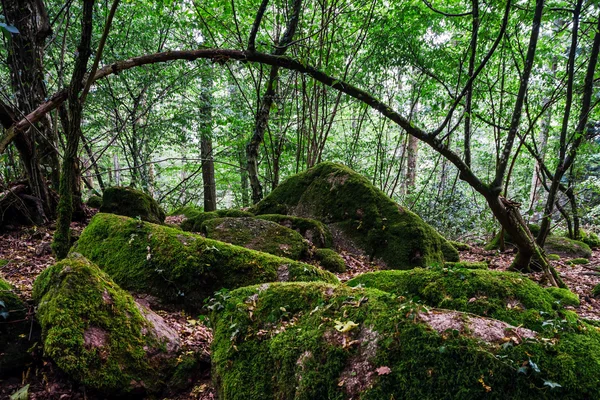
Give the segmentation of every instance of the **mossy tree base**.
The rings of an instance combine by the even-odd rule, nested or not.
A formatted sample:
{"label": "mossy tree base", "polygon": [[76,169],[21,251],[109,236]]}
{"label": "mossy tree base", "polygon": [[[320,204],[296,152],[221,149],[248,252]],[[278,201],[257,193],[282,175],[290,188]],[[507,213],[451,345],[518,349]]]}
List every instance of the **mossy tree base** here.
{"label": "mossy tree base", "polygon": [[337,279],[334,275],[311,265],[228,244],[160,225],[152,224],[117,215],[100,213],[95,215],[80,237],[74,251],[82,254],[106,271],[121,287],[134,292],[151,294],[167,304],[179,304],[196,311],[203,306],[203,300],[211,296],[214,292],[223,288],[231,289],[252,284],[276,281],[324,281],[336,284]]}

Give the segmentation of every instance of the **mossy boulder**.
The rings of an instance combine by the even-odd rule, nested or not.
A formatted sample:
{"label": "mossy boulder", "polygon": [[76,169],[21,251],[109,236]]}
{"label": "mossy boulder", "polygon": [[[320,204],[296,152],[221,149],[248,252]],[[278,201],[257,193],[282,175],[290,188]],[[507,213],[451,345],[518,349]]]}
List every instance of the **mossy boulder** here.
{"label": "mossy boulder", "polygon": [[266,214],[257,216],[257,218],[263,219],[274,222],[294,230],[298,232],[316,247],[321,248],[327,248],[332,247],[333,243],[332,234],[326,225],[317,220],[307,218],[303,218],[277,214]]}
{"label": "mossy boulder", "polygon": [[15,294],[14,289],[9,283],[0,278],[0,377],[8,375],[20,375],[26,364],[31,361],[31,354],[27,351],[34,343],[29,341],[29,337],[31,322],[28,316],[28,306]]}
{"label": "mossy boulder", "polygon": [[211,219],[220,218],[245,218],[255,216],[252,213],[240,210],[232,209],[223,209],[225,210],[220,210],[208,212],[190,212],[186,215],[187,219],[181,223],[181,227],[184,231],[201,232],[203,223]]}
{"label": "mossy boulder", "polygon": [[331,249],[324,248],[320,249],[316,249],[314,252],[314,256],[321,266],[328,271],[340,273],[346,271],[346,265],[344,260],[338,253]]}
{"label": "mossy boulder", "polygon": [[411,299],[416,299],[428,306],[467,312],[504,321],[516,325],[522,325],[531,329],[540,329],[544,321],[557,317],[557,310],[562,309],[563,305],[579,305],[578,297],[565,289],[571,296],[562,296],[568,304],[558,302],[554,295],[531,280],[517,273],[472,269],[437,268],[417,269],[407,271],[379,271],[360,275],[346,283],[351,287],[359,286],[378,289]]}
{"label": "mossy boulder", "polygon": [[291,177],[281,184],[251,210],[256,214],[284,214],[307,218],[316,219],[328,225],[333,235],[336,247],[354,247],[391,269],[405,269],[446,261],[458,261],[458,253],[454,247],[417,215],[401,207],[374,186],[364,177],[344,166],[327,162],[318,165],[304,172]]}
{"label": "mossy boulder", "polygon": [[103,203],[102,197],[96,195],[92,195],[87,201],[87,206],[98,209],[102,207],[102,203]]}
{"label": "mossy boulder", "polygon": [[268,253],[282,257],[298,260],[305,258],[308,252],[308,243],[299,233],[291,229],[270,221],[248,217],[235,218],[229,217],[227,218],[216,218],[207,220],[202,224],[201,231],[208,238],[245,247],[250,249]]}
{"label": "mossy boulder", "polygon": [[550,253],[557,254],[562,257],[569,258],[591,258],[592,252],[589,246],[582,242],[559,236],[555,235],[547,237],[544,247],[545,253]]}
{"label": "mossy boulder", "polygon": [[591,262],[586,258],[576,258],[569,260],[569,264],[576,265],[581,265],[588,264]]}
{"label": "mossy boulder", "polygon": [[156,201],[152,197],[145,193],[128,187],[112,187],[106,189],[103,193],[101,212],[122,215],[134,218],[140,218],[141,220],[159,224],[163,223],[165,219],[165,213]]}
{"label": "mossy boulder", "polygon": [[467,251],[471,249],[471,246],[466,243],[455,241],[449,241],[449,242],[456,250],[461,251]]}
{"label": "mossy boulder", "polygon": [[588,245],[589,247],[594,249],[600,247],[600,239],[597,234],[591,231],[580,229],[580,241],[581,241]]}
{"label": "mossy boulder", "polygon": [[598,398],[600,394],[600,331],[573,316],[556,322],[558,334],[550,327],[538,332],[497,320],[451,310],[429,309],[378,290],[317,283],[276,283],[242,288],[215,299],[211,321],[215,331],[212,346],[213,382],[220,400],[313,399],[499,399]]}
{"label": "mossy boulder", "polygon": [[549,260],[553,261],[557,261],[561,260],[561,259],[560,255],[556,254],[549,253],[551,254],[547,254],[548,261]]}
{"label": "mossy boulder", "polygon": [[490,267],[489,266],[487,262],[482,262],[464,261],[461,261],[457,262],[446,262],[445,265],[448,268],[455,268],[476,269],[481,269],[486,270]]}
{"label": "mossy boulder", "polygon": [[38,304],[37,315],[43,330],[44,354],[51,359],[74,380],[92,388],[108,394],[122,394],[140,392],[157,392],[168,379],[175,367],[179,345],[179,339],[175,331],[168,327],[160,317],[145,307],[135,302],[131,295],[114,283],[110,277],[96,266],[81,256],[73,256],[46,269],[35,281],[33,295]]}
{"label": "mossy boulder", "polygon": [[[501,240],[502,238],[506,246],[512,246],[514,245],[512,236],[507,232],[501,229],[484,248],[486,250],[496,250],[500,248]],[[534,238],[539,234],[540,230],[540,226],[536,224],[527,224],[527,226]],[[548,237],[552,236],[550,233]]]}
{"label": "mossy boulder", "polygon": [[116,215],[99,213],[95,215],[80,237],[74,249],[92,261],[109,274],[114,281],[126,290],[150,294],[168,304],[182,304],[188,308],[197,310],[203,306],[203,300],[211,296],[214,292],[223,288],[231,289],[252,284],[275,281],[316,281],[337,282],[337,278],[330,273],[310,265],[206,238],[171,228]]}

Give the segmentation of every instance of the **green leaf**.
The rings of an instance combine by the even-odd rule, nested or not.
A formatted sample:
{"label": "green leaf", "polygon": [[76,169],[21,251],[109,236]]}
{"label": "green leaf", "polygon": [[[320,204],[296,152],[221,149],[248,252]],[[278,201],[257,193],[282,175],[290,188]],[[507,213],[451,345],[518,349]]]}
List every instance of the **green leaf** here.
{"label": "green leaf", "polygon": [[10,396],[10,400],[28,400],[29,396],[28,391],[30,385],[28,384],[23,387]]}

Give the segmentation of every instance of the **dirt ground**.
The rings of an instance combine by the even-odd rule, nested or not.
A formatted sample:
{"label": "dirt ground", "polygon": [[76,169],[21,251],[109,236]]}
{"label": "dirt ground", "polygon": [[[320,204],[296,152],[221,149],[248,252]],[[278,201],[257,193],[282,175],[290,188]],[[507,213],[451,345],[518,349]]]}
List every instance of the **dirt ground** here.
{"label": "dirt ground", "polygon": [[[0,259],[9,262],[0,268],[0,275],[17,289],[18,295],[30,305],[30,315],[34,316],[34,306],[31,300],[32,285],[37,276],[47,267],[55,262],[50,248],[53,232],[53,227],[23,227],[0,234]],[[82,386],[72,382],[49,360],[44,359],[39,344],[32,347],[35,363],[21,376],[0,380],[0,399],[8,399],[11,394],[29,383],[29,399],[102,399],[103,397],[88,391]],[[600,298],[592,298],[591,289],[600,282],[600,275],[591,270],[596,267],[600,267],[600,250],[595,250],[589,264],[570,266],[566,260],[552,262],[569,288],[580,296],[581,304],[578,308],[570,307],[584,318],[600,320]],[[184,313],[164,310],[153,310],[160,315],[178,332],[185,351],[200,351],[208,361],[212,335],[210,330],[201,323],[197,315],[188,315]],[[190,389],[183,392],[167,394],[166,399],[197,399],[206,400],[215,398],[214,391],[210,383],[210,367],[207,361],[205,370],[199,372],[195,381],[191,383]],[[506,270],[515,255],[510,251],[503,253],[486,251],[473,246],[470,250],[461,252],[461,260],[488,262],[491,270]],[[359,274],[375,270],[380,268],[359,255],[347,253],[341,253],[347,264],[347,271],[337,276],[344,282]],[[76,236],[85,227],[85,223],[73,223],[72,228]],[[541,276],[533,274],[532,279],[540,281]],[[171,223],[178,223],[174,217]]]}

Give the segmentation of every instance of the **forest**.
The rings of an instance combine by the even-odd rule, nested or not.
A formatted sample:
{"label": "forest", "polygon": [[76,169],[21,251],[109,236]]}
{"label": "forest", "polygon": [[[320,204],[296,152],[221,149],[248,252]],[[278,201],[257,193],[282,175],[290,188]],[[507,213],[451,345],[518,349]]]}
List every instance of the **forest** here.
{"label": "forest", "polygon": [[600,3],[596,0],[155,0],[0,0],[0,397],[13,400],[138,398],[161,399],[600,399]]}

